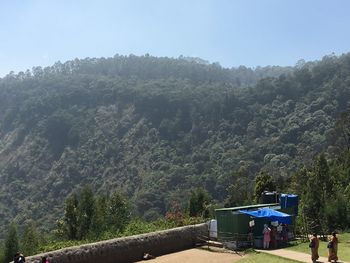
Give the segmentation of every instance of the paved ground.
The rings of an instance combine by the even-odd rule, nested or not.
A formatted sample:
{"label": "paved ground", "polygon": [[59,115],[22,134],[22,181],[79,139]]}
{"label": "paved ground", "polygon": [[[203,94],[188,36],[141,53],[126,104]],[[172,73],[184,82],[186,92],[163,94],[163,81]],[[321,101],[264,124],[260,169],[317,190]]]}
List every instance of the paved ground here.
{"label": "paved ground", "polygon": [[[244,257],[244,256],[228,251],[218,248],[213,248],[209,251],[205,249],[194,248],[196,249],[191,249],[161,256],[154,259],[149,260],[145,261],[138,261],[143,263],[147,262],[152,263],[210,263],[232,263],[236,262]],[[296,260],[296,261],[310,263],[311,261],[311,255],[309,254],[293,251],[285,249],[278,249],[274,250],[255,250],[258,252],[265,253],[277,256],[284,258]],[[322,257],[321,256],[317,262],[322,263],[328,262],[327,258]],[[340,263],[348,263],[343,261],[337,261]]]}
{"label": "paved ground", "polygon": [[[274,255],[289,259],[292,259],[301,262],[311,262],[311,256],[312,255],[299,252],[283,249],[278,249],[274,250],[256,250],[256,251],[260,252]],[[321,263],[322,262],[328,262],[328,259],[321,256],[317,262]],[[343,263],[347,263],[343,261],[338,261],[336,262]]]}
{"label": "paved ground", "polygon": [[210,263],[232,263],[242,259],[242,256],[231,252],[223,252],[223,250],[215,249],[208,251],[209,250],[194,248],[196,249],[191,249],[161,256],[154,259],[149,260],[145,261],[138,261],[143,263],[147,262],[152,263]]}

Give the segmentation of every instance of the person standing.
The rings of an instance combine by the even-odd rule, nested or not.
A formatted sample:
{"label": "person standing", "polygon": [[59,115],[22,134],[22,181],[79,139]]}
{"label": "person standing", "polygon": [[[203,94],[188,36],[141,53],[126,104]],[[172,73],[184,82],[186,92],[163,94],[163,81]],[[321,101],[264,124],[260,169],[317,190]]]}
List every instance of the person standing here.
{"label": "person standing", "polygon": [[265,249],[269,249],[269,244],[271,240],[270,233],[271,233],[271,229],[269,228],[267,224],[264,225],[263,234],[263,248]]}
{"label": "person standing", "polygon": [[319,240],[317,236],[317,234],[313,234],[310,240],[310,242],[309,246],[311,249],[311,256],[312,262],[317,262],[317,261],[319,258],[318,250],[319,246]]}
{"label": "person standing", "polygon": [[336,235],[336,232],[333,232],[329,242],[328,243],[327,247],[328,249],[328,261],[331,262],[332,262],[333,259],[336,263],[338,259],[337,253],[338,247],[338,239]]}
{"label": "person standing", "polygon": [[253,226],[249,226],[248,234],[247,237],[247,241],[250,242],[252,248],[254,245],[254,238],[253,231],[254,233],[253,228]]}
{"label": "person standing", "polygon": [[281,235],[282,233],[282,239],[284,243],[288,243],[288,226],[284,224],[282,224],[282,230]]}
{"label": "person standing", "polygon": [[277,247],[277,230],[275,226],[271,226],[270,239],[271,240],[270,244],[271,242],[270,246],[272,249],[276,249]]}

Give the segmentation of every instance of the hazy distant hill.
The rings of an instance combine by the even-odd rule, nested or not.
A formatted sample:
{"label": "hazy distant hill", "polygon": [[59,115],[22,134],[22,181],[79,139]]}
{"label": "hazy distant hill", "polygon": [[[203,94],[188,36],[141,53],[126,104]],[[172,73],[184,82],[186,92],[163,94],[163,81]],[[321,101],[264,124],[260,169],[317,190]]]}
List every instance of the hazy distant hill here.
{"label": "hazy distant hill", "polygon": [[239,183],[239,178],[233,175],[242,167],[246,168],[250,182],[261,168],[277,177],[286,177],[302,163],[310,161],[315,154],[327,147],[327,138],[339,113],[347,109],[350,98],[350,54],[339,57],[327,56],[322,61],[299,64],[295,68],[271,67],[251,69],[244,67],[225,69],[216,64],[208,64],[199,59],[181,58],[177,59],[134,56],[76,60],[46,68],[38,67],[24,73],[10,74],[0,80],[0,227],[2,231],[11,219],[15,218],[20,224],[32,217],[44,228],[52,228],[56,219],[62,215],[63,201],[72,190],[86,184],[91,184],[96,191],[119,191],[130,197],[136,214],[151,219],[163,215],[174,200],[184,204],[191,190],[196,187],[204,187],[220,203],[226,198],[228,186]]}

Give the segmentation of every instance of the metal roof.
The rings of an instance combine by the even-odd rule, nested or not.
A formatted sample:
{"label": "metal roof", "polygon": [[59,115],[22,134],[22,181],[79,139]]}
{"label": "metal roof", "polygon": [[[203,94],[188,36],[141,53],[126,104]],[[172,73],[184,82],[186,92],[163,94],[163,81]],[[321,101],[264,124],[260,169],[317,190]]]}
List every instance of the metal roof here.
{"label": "metal roof", "polygon": [[215,209],[215,211],[229,211],[244,210],[260,208],[265,207],[272,207],[276,209],[278,209],[280,208],[280,204],[278,203],[272,203],[268,204],[261,204],[253,205],[243,206],[235,207],[225,208]]}

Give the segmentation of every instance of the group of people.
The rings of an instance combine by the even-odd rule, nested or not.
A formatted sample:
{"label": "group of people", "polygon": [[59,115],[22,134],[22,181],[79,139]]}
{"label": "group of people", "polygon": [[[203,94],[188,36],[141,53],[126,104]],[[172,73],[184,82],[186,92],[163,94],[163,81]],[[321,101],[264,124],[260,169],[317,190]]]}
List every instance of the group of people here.
{"label": "group of people", "polygon": [[266,223],[262,232],[263,236],[263,247],[264,249],[268,249],[270,248],[275,249],[278,247],[278,243],[281,242],[288,242],[288,226],[284,225],[281,224],[277,226],[273,226],[269,227]]}
{"label": "group of people", "polygon": [[[337,262],[338,258],[337,254],[338,248],[338,239],[336,235],[336,232],[333,232],[331,236],[327,245],[328,251],[328,261],[330,262],[335,261],[333,262]],[[313,234],[310,240],[309,246],[311,249],[311,256],[312,262],[317,262],[317,261],[319,258],[318,250],[319,248],[319,240],[317,236],[317,234]]]}
{"label": "group of people", "polygon": [[[14,257],[13,262],[16,263],[25,263],[26,260],[25,259],[24,255],[22,253],[18,252],[14,255]],[[48,258],[44,256],[44,257],[41,258],[41,263],[49,263],[49,262]]]}

